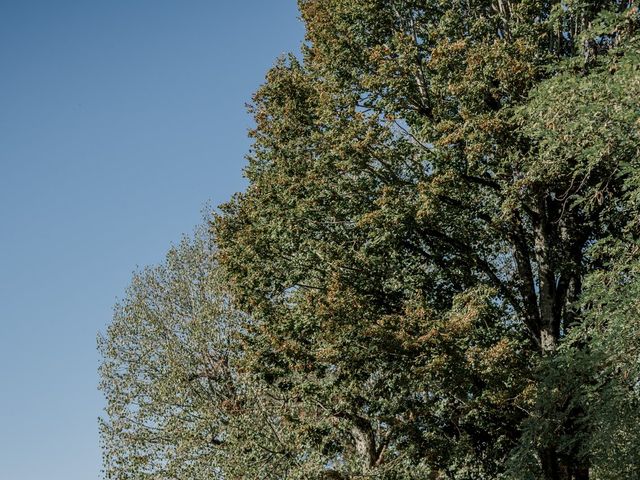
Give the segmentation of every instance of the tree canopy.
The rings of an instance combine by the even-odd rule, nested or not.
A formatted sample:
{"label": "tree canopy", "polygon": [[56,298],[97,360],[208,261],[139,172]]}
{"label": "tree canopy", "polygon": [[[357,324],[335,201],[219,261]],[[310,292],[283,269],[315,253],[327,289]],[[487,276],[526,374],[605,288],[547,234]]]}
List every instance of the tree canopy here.
{"label": "tree canopy", "polygon": [[127,301],[118,308],[103,343],[103,386],[109,401],[104,431],[106,463],[112,478],[546,479],[550,480],[636,478],[640,442],[639,231],[640,61],[639,12],[629,1],[455,0],[300,0],[299,6],[307,31],[301,58],[291,55],[278,60],[253,98],[253,145],[245,172],[250,184],[216,213],[210,231],[170,252],[165,266],[135,276]]}

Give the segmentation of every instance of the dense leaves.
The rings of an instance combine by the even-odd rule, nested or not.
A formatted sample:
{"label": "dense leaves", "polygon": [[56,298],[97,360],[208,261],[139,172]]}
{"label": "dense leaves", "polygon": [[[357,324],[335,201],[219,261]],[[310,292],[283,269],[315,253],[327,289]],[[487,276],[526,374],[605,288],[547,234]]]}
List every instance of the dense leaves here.
{"label": "dense leaves", "polygon": [[[103,347],[105,388],[110,402],[107,457],[113,471],[200,479],[180,467],[225,478],[544,479],[631,478],[637,475],[638,413],[637,255],[628,257],[638,240],[640,50],[638,9],[626,1],[456,0],[301,0],[300,9],[308,31],[301,59],[291,55],[276,62],[250,106],[256,122],[246,173],[250,186],[222,207],[212,223],[218,249],[199,257],[202,294],[196,305],[219,305],[194,334],[172,304],[181,301],[184,284],[154,279],[165,270],[134,279],[130,304],[119,310]],[[211,390],[198,401],[197,386],[179,379],[206,366],[207,354],[226,351],[226,379],[212,382]],[[164,441],[136,444],[137,422],[145,428],[158,428]],[[187,422],[175,403],[201,413],[203,424]],[[170,338],[154,325],[157,317],[182,333]],[[155,353],[141,361],[127,356],[129,351]],[[213,445],[202,442],[205,425],[215,435]],[[193,351],[210,353],[190,356],[179,353],[194,341]],[[145,371],[148,362],[156,362],[157,374]],[[215,289],[201,278],[215,278]]]}

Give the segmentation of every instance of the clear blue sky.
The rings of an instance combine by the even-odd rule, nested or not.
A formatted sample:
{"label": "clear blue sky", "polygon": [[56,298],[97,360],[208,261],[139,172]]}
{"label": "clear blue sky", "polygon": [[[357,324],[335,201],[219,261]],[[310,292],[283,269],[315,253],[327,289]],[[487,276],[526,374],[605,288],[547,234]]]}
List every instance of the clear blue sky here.
{"label": "clear blue sky", "polygon": [[249,145],[245,130],[252,124],[244,106],[278,55],[298,49],[304,33],[293,0],[187,0],[39,0],[0,0],[0,480],[86,480],[100,478],[101,463],[96,420],[101,413],[102,398],[97,389],[96,334],[109,323],[114,302],[123,292],[135,267],[160,262],[169,246],[199,222],[201,208],[207,200],[217,206],[244,185],[241,172]]}

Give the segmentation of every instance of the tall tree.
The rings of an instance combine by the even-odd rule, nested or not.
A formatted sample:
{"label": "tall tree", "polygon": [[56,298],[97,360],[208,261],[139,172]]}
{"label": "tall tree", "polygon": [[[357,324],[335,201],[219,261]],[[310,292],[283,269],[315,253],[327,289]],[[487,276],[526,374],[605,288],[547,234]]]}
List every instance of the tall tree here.
{"label": "tall tree", "polygon": [[[557,350],[568,332],[582,321],[585,307],[579,307],[585,272],[604,266],[588,251],[592,245],[621,237],[631,211],[622,200],[625,180],[638,161],[638,11],[628,1],[450,0],[427,2],[412,0],[302,0],[299,5],[308,30],[302,61],[284,58],[272,69],[254,99],[254,147],[246,170],[250,187],[225,206],[215,222],[220,259],[237,304],[254,318],[245,363],[265,381],[273,384],[294,410],[288,432],[307,449],[296,462],[318,455],[325,458],[319,471],[338,479],[362,475],[379,478],[509,478],[586,479],[596,459],[580,442],[582,408],[549,393],[549,381],[573,370],[557,371]],[[553,418],[546,429],[535,429],[543,418]]]}
{"label": "tall tree", "polygon": [[116,307],[113,320],[105,335],[99,337],[101,387],[107,399],[107,418],[101,424],[106,477],[116,479],[187,478],[196,479],[222,478],[218,466],[222,458],[218,446],[224,440],[227,426],[224,404],[236,400],[238,383],[234,365],[238,354],[233,345],[233,336],[237,331],[239,319],[229,308],[220,289],[213,257],[214,249],[206,230],[202,226],[193,240],[186,239],[170,251],[164,263],[135,274],[126,296]]}
{"label": "tall tree", "polygon": [[136,273],[124,299],[116,305],[113,320],[105,334],[99,337],[98,344],[102,360],[100,368],[100,387],[106,398],[106,415],[100,424],[106,478],[115,480],[136,479],[210,479],[240,480],[251,478],[270,480],[289,478],[295,474],[300,478],[310,478],[310,473],[322,469],[322,456],[315,454],[297,441],[296,428],[291,428],[289,417],[313,413],[297,407],[242,365],[244,346],[252,326],[251,319],[232,308],[217,266],[215,242],[205,223],[197,228],[193,238],[187,237],[169,251],[164,262]]}

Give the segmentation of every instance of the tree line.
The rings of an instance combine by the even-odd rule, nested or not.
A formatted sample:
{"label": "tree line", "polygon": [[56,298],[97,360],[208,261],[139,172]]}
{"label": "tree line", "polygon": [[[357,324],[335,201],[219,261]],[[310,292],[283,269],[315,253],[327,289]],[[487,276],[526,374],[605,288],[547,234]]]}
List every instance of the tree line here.
{"label": "tree line", "polygon": [[108,403],[101,427],[106,479],[415,479],[612,480],[640,478],[640,13],[632,0],[299,0],[299,9],[307,30],[301,53],[277,59],[249,107],[255,121],[245,175],[250,183],[169,252],[163,264],[137,272],[106,333],[99,337],[101,387]]}

